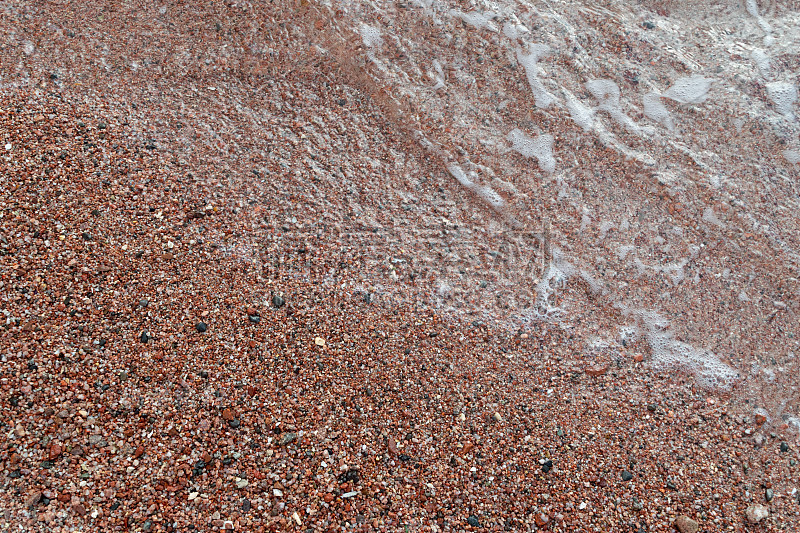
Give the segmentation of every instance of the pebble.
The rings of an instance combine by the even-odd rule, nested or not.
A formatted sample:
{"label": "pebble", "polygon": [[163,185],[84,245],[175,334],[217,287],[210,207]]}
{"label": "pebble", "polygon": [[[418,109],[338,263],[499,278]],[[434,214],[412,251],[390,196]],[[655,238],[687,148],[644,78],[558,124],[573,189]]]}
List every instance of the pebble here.
{"label": "pebble", "polygon": [[749,521],[754,524],[758,523],[769,516],[769,512],[767,508],[763,505],[759,504],[755,504],[750,506],[746,510],[746,516]]}
{"label": "pebble", "polygon": [[357,491],[351,491],[343,494],[342,493],[342,498],[345,499],[354,497],[360,493]]}
{"label": "pebble", "polygon": [[284,306],[285,302],[284,298],[280,296],[276,295],[273,295],[272,299],[272,303],[275,308],[280,308]]}
{"label": "pebble", "polygon": [[198,322],[195,327],[197,331],[201,333],[207,331],[208,327],[206,323],[202,322]]}
{"label": "pebble", "polygon": [[694,520],[684,515],[680,515],[682,516],[678,516],[675,522],[675,526],[680,533],[696,533],[699,528],[699,524]]}
{"label": "pebble", "polygon": [[784,441],[785,442],[781,442],[780,446],[780,450],[783,454],[784,453],[789,451],[789,447],[788,443]]}
{"label": "pebble", "polygon": [[246,513],[250,511],[252,505],[249,499],[245,498],[242,500],[242,504],[241,507],[242,511]]}
{"label": "pebble", "polygon": [[145,331],[141,333],[140,338],[141,343],[145,344],[149,342],[150,338],[149,333]]}
{"label": "pebble", "polygon": [[627,481],[626,482],[632,479],[633,477],[632,473],[626,470],[624,470],[621,475],[623,481]]}
{"label": "pebble", "polygon": [[235,483],[238,489],[242,489],[247,487],[248,485],[249,487],[249,481],[245,479],[241,479]]}
{"label": "pebble", "polygon": [[765,491],[765,498],[767,502],[771,502],[773,500],[774,496],[774,490],[771,488],[767,488]]}
{"label": "pebble", "polygon": [[472,515],[468,517],[467,521],[470,526],[475,527],[480,527],[480,523],[477,517],[473,515]]}

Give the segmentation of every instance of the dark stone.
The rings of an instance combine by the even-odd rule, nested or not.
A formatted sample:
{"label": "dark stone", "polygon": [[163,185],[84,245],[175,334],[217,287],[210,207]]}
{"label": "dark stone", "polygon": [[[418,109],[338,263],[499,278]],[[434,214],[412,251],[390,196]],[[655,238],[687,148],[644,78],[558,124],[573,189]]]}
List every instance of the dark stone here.
{"label": "dark stone", "polygon": [[338,99],[337,102],[338,105],[343,106],[346,104],[346,100],[344,99]]}
{"label": "dark stone", "polygon": [[22,477],[20,470],[13,470],[7,475],[12,479],[17,479],[21,477]]}
{"label": "dark stone", "polygon": [[626,470],[624,470],[621,475],[623,481],[630,481],[633,477],[632,473]]}
{"label": "dark stone", "polygon": [[110,387],[110,385],[109,384],[105,384],[101,386],[101,391],[103,392],[107,391]]}
{"label": "dark stone", "polygon": [[239,428],[241,424],[239,420],[238,419],[234,419],[229,421],[229,426],[234,429],[235,429]]}
{"label": "dark stone", "polygon": [[403,462],[408,462],[411,458],[411,457],[405,454],[401,454],[397,457]]}
{"label": "dark stone", "polygon": [[677,486],[671,481],[668,481],[666,484],[667,488],[671,490],[677,490]]}
{"label": "dark stone", "polygon": [[249,499],[245,498],[246,499],[243,499],[241,507],[242,511],[246,513],[250,511],[251,507],[251,503]]}
{"label": "dark stone", "polygon": [[248,318],[251,323],[260,323],[262,317],[254,315],[249,315]]}
{"label": "dark stone", "polygon": [[480,527],[480,523],[477,517],[473,515],[472,515],[468,517],[467,521],[470,526],[475,527]]}
{"label": "dark stone", "polygon": [[150,338],[149,334],[145,331],[146,332],[142,332],[140,337],[140,341],[145,344],[149,342]]}
{"label": "dark stone", "polygon": [[42,496],[39,502],[42,506],[48,506],[51,501],[50,499],[44,496]]}
{"label": "dark stone", "polygon": [[765,498],[767,502],[771,502],[774,496],[774,492],[772,488],[767,488],[765,491]]}
{"label": "dark stone", "polygon": [[19,404],[19,397],[15,396],[12,396],[9,401],[10,403],[13,407],[17,407]]}
{"label": "dark stone", "polygon": [[348,482],[352,482],[355,484],[359,483],[360,479],[358,470],[353,469],[349,469],[338,476],[337,480],[340,484]]}
{"label": "dark stone", "polygon": [[82,237],[84,241],[92,241],[93,239],[93,238],[91,234],[87,232],[83,232],[82,235]]}
{"label": "dark stone", "polygon": [[209,376],[208,372],[203,370],[198,373],[199,376],[204,379],[207,379]]}
{"label": "dark stone", "polygon": [[651,412],[655,412],[657,408],[655,404],[648,404],[647,409]]}
{"label": "dark stone", "polygon": [[546,462],[542,464],[542,472],[547,473],[552,469],[553,465],[553,461],[551,460],[547,460]]}
{"label": "dark stone", "polygon": [[280,308],[284,306],[285,304],[285,299],[282,297],[278,295],[273,295],[272,299],[272,303],[275,308]]}
{"label": "dark stone", "polygon": [[110,507],[110,508],[112,511],[117,510],[120,506],[121,505],[119,501],[115,501]]}
{"label": "dark stone", "polygon": [[787,442],[781,442],[780,446],[780,450],[783,454],[784,453],[789,451],[789,446]]}
{"label": "dark stone", "polygon": [[233,463],[234,462],[234,458],[231,456],[227,456],[223,458],[222,463],[227,466]]}
{"label": "dark stone", "polygon": [[642,23],[642,26],[646,29],[655,29],[655,27],[656,27],[654,23],[649,21],[646,21]]}
{"label": "dark stone", "polygon": [[150,531],[151,530],[153,526],[153,522],[151,520],[147,520],[143,523],[142,527],[142,531],[146,533]]}
{"label": "dark stone", "polygon": [[197,332],[201,332],[200,333],[207,331],[208,327],[204,322],[198,322],[195,327],[196,327]]}

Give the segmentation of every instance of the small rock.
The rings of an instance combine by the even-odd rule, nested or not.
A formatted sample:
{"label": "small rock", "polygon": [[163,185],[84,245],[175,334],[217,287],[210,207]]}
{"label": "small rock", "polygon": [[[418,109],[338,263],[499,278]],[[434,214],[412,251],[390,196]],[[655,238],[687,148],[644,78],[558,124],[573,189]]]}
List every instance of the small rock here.
{"label": "small rock", "polygon": [[321,337],[316,337],[314,341],[316,346],[325,347],[326,343],[326,341]]}
{"label": "small rock", "polygon": [[201,371],[197,374],[203,379],[208,379],[209,375],[207,371]]}
{"label": "small rock", "polygon": [[750,506],[746,510],[746,516],[749,522],[754,524],[758,523],[769,516],[769,512],[767,508],[763,505],[759,504],[755,504]]}
{"label": "small rock", "polygon": [[63,450],[61,446],[57,444],[55,444],[50,447],[48,455],[48,460],[53,461],[57,459],[61,454]]}
{"label": "small rock", "polygon": [[249,481],[245,479],[242,479],[236,482],[237,489],[241,489],[245,488],[249,485]]}
{"label": "small rock", "polygon": [[122,371],[119,375],[119,379],[122,383],[123,382],[127,381],[128,377],[128,373],[126,371]]}
{"label": "small rock", "polygon": [[133,455],[134,458],[138,458],[142,456],[144,453],[144,447],[140,445],[141,446],[138,446]]}
{"label": "small rock", "polygon": [[279,498],[283,496],[283,492],[279,489],[273,489],[273,496],[277,498]]}
{"label": "small rock", "polygon": [[698,523],[685,515],[680,515],[682,516],[678,516],[675,522],[675,527],[682,533],[695,533],[698,531],[699,525]]}
{"label": "small rock", "polygon": [[194,491],[196,492],[191,492],[188,496],[188,500],[191,501],[195,500],[199,495],[199,492]]}
{"label": "small rock", "polygon": [[537,527],[541,528],[547,525],[550,521],[549,517],[545,514],[543,513],[537,513],[534,518]]}
{"label": "small rock", "polygon": [[655,29],[655,27],[656,27],[654,23],[649,21],[646,21],[642,23],[642,26],[646,29],[650,29],[648,30]]}
{"label": "small rock", "polygon": [[784,453],[789,451],[789,447],[788,443],[784,441],[785,442],[781,442],[780,446],[780,450],[783,454]]}
{"label": "small rock", "polygon": [[234,528],[234,526],[233,522],[228,520],[229,521],[224,521],[223,525],[223,529],[226,530],[233,530]]}
{"label": "small rock", "polygon": [[249,315],[248,318],[251,323],[260,323],[261,319],[261,317],[259,316]]}
{"label": "small rock", "polygon": [[602,365],[598,364],[596,365],[592,365],[586,368],[585,372],[590,376],[597,377],[602,375],[606,373],[610,367],[607,363]]}
{"label": "small rock", "polygon": [[767,420],[766,416],[758,412],[755,416],[755,421],[756,425],[760,426],[764,424]]}
{"label": "small rock", "polygon": [[273,295],[272,299],[272,303],[275,308],[280,308],[284,306],[285,302],[284,298],[278,295]]}
{"label": "small rock", "polygon": [[393,455],[397,455],[398,451],[397,446],[397,444],[394,438],[390,436],[389,438],[388,436],[388,448],[389,452]]}
{"label": "small rock", "polygon": [[237,429],[240,427],[241,423],[238,419],[233,419],[228,422],[229,426],[233,429]]}
{"label": "small rock", "polygon": [[349,492],[342,494],[342,498],[345,499],[351,498],[354,497],[360,493],[357,491],[349,491]]}
{"label": "small rock", "polygon": [[473,515],[472,515],[468,517],[467,521],[470,526],[475,527],[480,527],[480,523],[477,517]]}
{"label": "small rock", "polygon": [[197,332],[198,332],[202,333],[207,331],[208,327],[206,323],[202,322],[198,322],[195,327],[196,327]]}
{"label": "small rock", "polygon": [[245,498],[246,499],[243,499],[241,507],[242,511],[246,513],[250,511],[252,505],[249,499]]}
{"label": "small rock", "polygon": [[42,498],[42,493],[37,491],[38,492],[34,492],[27,500],[26,503],[26,507],[30,509],[34,508],[40,501]]}
{"label": "small rock", "polygon": [[235,416],[234,412],[229,408],[225,408],[222,413],[222,416],[224,420],[229,421],[234,420]]}
{"label": "small rock", "polygon": [[765,498],[767,502],[771,502],[774,497],[774,490],[771,488],[767,488],[765,491]]}
{"label": "small rock", "polygon": [[140,336],[140,341],[145,344],[149,342],[150,338],[150,337],[148,333],[149,332],[143,331]]}
{"label": "small rock", "polygon": [[86,514],[86,510],[83,504],[79,503],[77,503],[72,505],[72,509],[74,513],[80,516],[84,516]]}
{"label": "small rock", "polygon": [[296,523],[299,526],[303,525],[302,524],[302,522],[297,512],[296,511],[292,513],[292,518]]}
{"label": "small rock", "polygon": [[547,473],[552,469],[553,465],[553,461],[552,460],[548,460],[543,463],[542,464],[542,471],[543,473]]}
{"label": "small rock", "polygon": [[626,482],[631,480],[633,477],[632,473],[626,470],[624,470],[621,475],[622,479],[622,480]]}

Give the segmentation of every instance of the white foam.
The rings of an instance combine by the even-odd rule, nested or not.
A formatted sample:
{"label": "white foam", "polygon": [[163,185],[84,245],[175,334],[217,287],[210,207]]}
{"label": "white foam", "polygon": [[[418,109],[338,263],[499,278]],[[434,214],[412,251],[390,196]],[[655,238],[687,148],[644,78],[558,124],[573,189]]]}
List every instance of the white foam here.
{"label": "white foam", "polygon": [[664,92],[664,96],[684,104],[699,104],[706,100],[713,80],[699,75],[693,75],[693,76],[678,78],[668,90]]}
{"label": "white foam", "polygon": [[608,111],[619,109],[620,105],[620,90],[618,85],[612,81],[607,79],[594,79],[586,82],[585,86],[589,91],[600,103],[600,108]]}
{"label": "white foam", "polygon": [[782,153],[783,157],[791,164],[796,164],[800,163],[800,150],[785,149]]}
{"label": "white foam", "polygon": [[703,213],[702,219],[705,221],[715,225],[722,228],[726,226],[724,223],[718,219],[711,207],[706,207]]}
{"label": "white foam", "polygon": [[552,148],[554,139],[552,135],[547,134],[539,135],[534,138],[529,137],[519,129],[514,129],[508,134],[507,138],[513,145],[513,150],[528,158],[536,158],[541,169],[549,173],[554,172],[556,163],[555,159],[552,153]]}
{"label": "white foam", "polygon": [[772,82],[766,84],[767,94],[770,100],[774,103],[776,110],[790,120],[794,120],[794,115],[791,108],[798,98],[798,91],[794,84],[787,82]]}
{"label": "white foam", "polygon": [[457,18],[459,18],[468,24],[478,29],[486,29],[493,32],[498,32],[498,29],[492,21],[497,15],[495,12],[489,11],[483,13],[476,11],[466,13],[456,9],[449,10],[449,14]]}
{"label": "white foam", "polygon": [[594,110],[581,103],[572,93],[565,89],[562,89],[566,99],[566,105],[571,117],[573,121],[586,131],[588,131],[592,129],[594,122]]}
{"label": "white foam", "polygon": [[517,58],[520,64],[525,68],[527,79],[534,95],[536,107],[544,109],[550,106],[556,100],[545,88],[538,78],[538,63],[539,59],[549,53],[551,47],[541,44],[534,44],[529,46],[528,54],[526,54],[520,49],[517,50]]}
{"label": "white foam", "polygon": [[632,313],[642,322],[645,337],[651,348],[653,365],[657,369],[667,369],[682,368],[695,375],[700,385],[710,388],[718,388],[725,389],[730,388],[739,377],[735,369],[723,362],[712,352],[675,339],[668,322],[657,313],[639,310]]}
{"label": "white foam", "polygon": [[759,69],[761,75],[766,78],[770,75],[770,59],[765,50],[759,48],[755,48],[751,53],[751,58]]}
{"label": "white foam", "polygon": [[364,45],[369,48],[376,48],[381,46],[383,42],[380,29],[370,25],[362,24],[360,30],[361,37]]}
{"label": "white foam", "polygon": [[654,121],[662,125],[671,131],[674,129],[674,124],[670,112],[661,100],[661,95],[654,92],[649,92],[643,96],[643,111],[645,116]]}

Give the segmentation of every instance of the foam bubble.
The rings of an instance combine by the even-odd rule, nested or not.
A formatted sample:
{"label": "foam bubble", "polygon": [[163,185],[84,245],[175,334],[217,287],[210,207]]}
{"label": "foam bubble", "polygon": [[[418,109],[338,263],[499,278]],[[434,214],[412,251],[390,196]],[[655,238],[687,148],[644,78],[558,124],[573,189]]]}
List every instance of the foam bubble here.
{"label": "foam bubble", "polygon": [[751,58],[755,63],[759,70],[762,76],[767,77],[770,73],[770,59],[765,50],[757,48],[751,52]]}
{"label": "foam bubble", "polygon": [[586,82],[585,86],[589,91],[600,103],[600,108],[609,111],[620,109],[620,90],[618,85],[612,81],[607,79],[594,79]]}
{"label": "foam bubble", "polygon": [[449,12],[452,16],[459,18],[468,24],[478,29],[486,29],[490,31],[497,32],[498,30],[492,21],[497,15],[496,13],[489,11],[483,13],[476,11],[466,13],[456,9],[454,9]]}
{"label": "foam bubble", "polygon": [[382,46],[383,42],[380,29],[373,26],[362,24],[360,31],[363,43],[366,47],[371,48]]}
{"label": "foam bubble", "polygon": [[538,78],[538,60],[549,52],[551,47],[541,44],[534,44],[529,47],[529,53],[525,54],[522,50],[517,49],[517,58],[520,64],[525,68],[528,81],[534,95],[536,107],[543,108],[548,107],[556,100],[544,87]]}
{"label": "foam bubble", "polygon": [[790,120],[794,118],[792,110],[792,105],[798,100],[798,91],[794,84],[787,82],[772,82],[766,84],[767,94],[770,100],[774,103],[776,110]]}
{"label": "foam bubble", "polygon": [[654,121],[662,125],[671,131],[674,129],[674,124],[669,111],[661,100],[661,95],[654,92],[649,92],[643,96],[643,111],[645,116]]}
{"label": "foam bubble", "polygon": [[566,105],[572,119],[577,124],[586,131],[592,129],[594,122],[594,110],[584,105],[571,93],[565,89],[563,89],[566,99]]}
{"label": "foam bubble", "polygon": [[513,150],[528,158],[536,158],[541,169],[549,173],[554,172],[556,163],[552,153],[552,148],[554,140],[553,136],[548,134],[539,135],[532,139],[518,128],[513,130],[508,134],[507,139],[513,143]]}
{"label": "foam bubble", "polygon": [[783,157],[791,164],[796,164],[800,163],[800,150],[785,149],[782,153]]}
{"label": "foam bubble", "polygon": [[714,80],[698,75],[679,78],[675,82],[668,90],[664,92],[664,96],[681,103],[688,104],[699,104],[706,100],[711,85]]}

